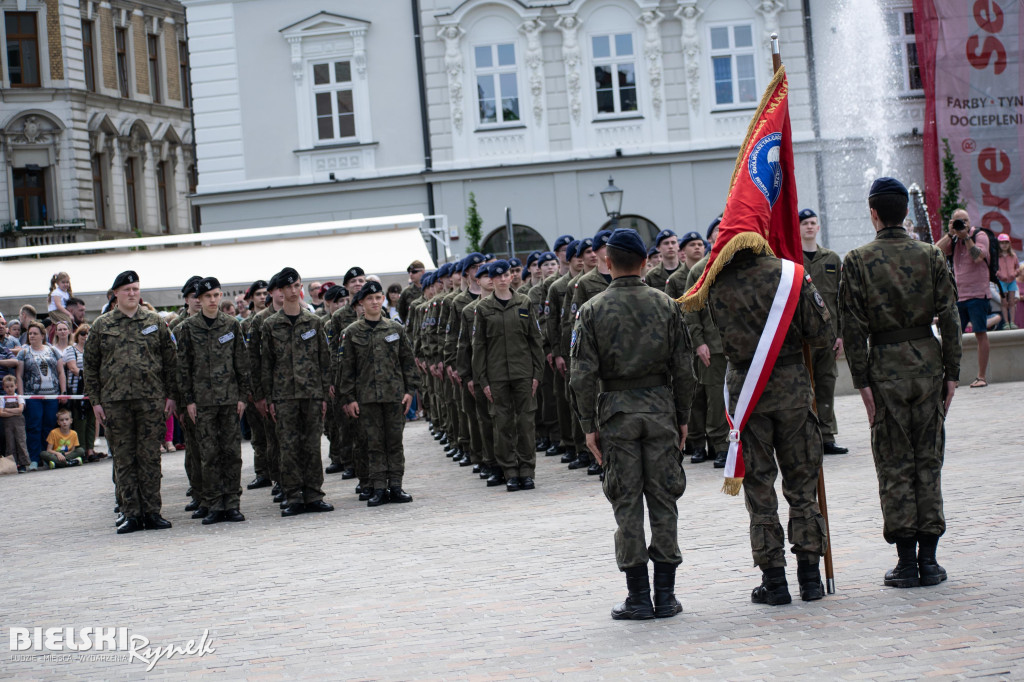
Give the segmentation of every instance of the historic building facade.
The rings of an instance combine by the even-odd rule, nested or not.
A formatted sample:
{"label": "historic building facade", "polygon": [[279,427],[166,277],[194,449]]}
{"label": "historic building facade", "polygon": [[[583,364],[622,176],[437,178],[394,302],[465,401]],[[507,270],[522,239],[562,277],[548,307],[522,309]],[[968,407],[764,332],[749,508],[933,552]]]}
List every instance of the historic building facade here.
{"label": "historic building facade", "polygon": [[[599,195],[611,176],[624,193],[620,224],[633,225],[650,238],[659,228],[702,231],[723,208],[738,147],[771,74],[769,35],[778,32],[790,83],[790,106],[801,204],[816,208],[824,219],[826,243],[843,252],[869,236],[864,196],[872,173],[898,172],[909,181],[920,179],[923,99],[914,84],[912,1],[720,0],[421,0],[415,2],[182,0],[187,8],[195,84],[200,182],[195,202],[202,207],[205,230],[416,212],[446,214],[454,226],[463,225],[471,192],[484,221],[484,250],[506,249],[506,207],[515,226],[517,252],[546,246],[560,233],[591,234],[609,221]],[[875,15],[889,30],[874,28],[883,69],[904,75],[905,87],[876,92],[871,79],[836,73],[846,62],[866,68],[871,59],[839,52],[840,38],[864,39],[849,22]],[[467,250],[465,236],[452,244],[456,254]],[[850,4],[869,6],[870,12],[849,12]]]}
{"label": "historic building facade", "polygon": [[0,0],[0,43],[6,46],[0,61],[0,164],[4,170],[0,184],[0,223],[4,247],[142,235],[179,233],[197,230],[187,197],[197,181],[191,119],[188,50],[183,7],[175,0]]}

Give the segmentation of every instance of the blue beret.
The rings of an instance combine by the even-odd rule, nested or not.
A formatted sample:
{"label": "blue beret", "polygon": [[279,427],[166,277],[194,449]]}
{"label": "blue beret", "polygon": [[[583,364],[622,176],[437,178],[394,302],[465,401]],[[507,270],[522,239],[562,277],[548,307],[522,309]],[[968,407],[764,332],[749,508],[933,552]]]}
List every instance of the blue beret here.
{"label": "blue beret", "polygon": [[436,276],[437,278],[441,278],[450,277],[454,269],[454,265],[451,263],[444,263],[438,268]]}
{"label": "blue beret", "polygon": [[529,278],[531,277],[531,273],[530,273],[528,268],[524,268],[521,272],[521,280],[524,282]]}
{"label": "blue beret", "polygon": [[[609,237],[611,236],[612,232],[608,230],[602,230],[594,235],[592,247],[595,252],[606,245]],[[645,252],[646,254],[646,247]]]}
{"label": "blue beret", "polygon": [[513,257],[508,259],[509,267],[522,267],[523,265],[522,261],[518,257]]}
{"label": "blue beret", "polygon": [[664,229],[658,233],[655,239],[655,246],[660,246],[661,242],[668,238],[673,237],[677,237],[676,233],[669,229]]}
{"label": "blue beret", "polygon": [[478,252],[473,252],[464,257],[462,261],[462,265],[460,269],[461,274],[465,275],[466,270],[475,265],[478,265],[484,262],[484,255]]}
{"label": "blue beret", "polygon": [[649,258],[655,256],[659,254],[659,252],[656,246],[653,246],[648,249],[647,256]]}
{"label": "blue beret", "polygon": [[353,303],[357,303],[367,296],[376,293],[383,293],[382,285],[378,282],[371,280],[365,283],[358,293],[354,296]]}
{"label": "blue beret", "polygon": [[531,266],[534,262],[536,262],[539,257],[543,252],[536,250],[531,252],[528,256],[526,260],[526,265],[527,267]]}
{"label": "blue beret", "polygon": [[558,257],[553,251],[549,251],[541,254],[538,260],[538,264],[542,265],[547,262],[552,261],[558,261]]}
{"label": "blue beret", "polygon": [[498,260],[488,265],[488,275],[493,278],[506,273],[508,273],[511,267],[509,261],[503,260]]}
{"label": "blue beret", "polygon": [[577,250],[580,243],[581,242],[575,239],[567,245],[566,250],[566,257],[565,255],[567,261],[578,256]]}
{"label": "blue beret", "polygon": [[485,263],[480,265],[475,274],[475,278],[479,279],[482,277],[489,276],[489,264]]}
{"label": "blue beret", "polygon": [[118,275],[115,279],[111,289],[115,290],[125,285],[138,282],[139,278],[135,271],[124,271]]}
{"label": "blue beret", "polygon": [[557,238],[554,243],[552,249],[553,252],[557,252],[560,248],[567,247],[574,239],[572,235],[565,234],[567,235],[562,235]]}
{"label": "blue beret", "polygon": [[577,246],[577,256],[582,256],[586,250],[590,249],[593,250],[594,248],[594,240],[591,238],[585,238],[581,240]]}
{"label": "blue beret", "polygon": [[812,209],[806,208],[799,211],[798,216],[798,220],[801,222],[805,220],[813,217],[817,217],[817,215]]}
{"label": "blue beret", "polygon": [[488,254],[484,254],[484,256],[485,262],[494,260],[495,258],[494,254],[490,253],[486,253]]}
{"label": "blue beret", "polygon": [[643,258],[647,256],[647,248],[639,234],[635,229],[629,228],[618,228],[607,238],[607,246],[619,249],[636,254]]}
{"label": "blue beret", "polygon": [[680,247],[687,245],[690,241],[703,241],[703,237],[699,233],[695,231],[691,231],[685,234],[680,239]]}
{"label": "blue beret", "polygon": [[421,276],[420,283],[421,288],[425,289],[433,284],[433,272],[426,272]]}
{"label": "blue beret", "polygon": [[869,197],[885,194],[898,194],[903,196],[909,198],[908,190],[899,180],[889,177],[880,177],[872,183],[869,193]]}
{"label": "blue beret", "polygon": [[715,218],[710,224],[706,232],[706,238],[710,240],[711,234],[715,228],[719,226],[722,221],[722,216],[720,215]]}

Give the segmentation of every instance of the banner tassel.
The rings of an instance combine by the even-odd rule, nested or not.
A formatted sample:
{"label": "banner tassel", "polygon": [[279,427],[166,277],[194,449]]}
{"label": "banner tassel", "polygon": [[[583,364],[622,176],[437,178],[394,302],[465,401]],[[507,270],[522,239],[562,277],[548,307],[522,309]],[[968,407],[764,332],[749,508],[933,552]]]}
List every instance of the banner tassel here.
{"label": "banner tassel", "polygon": [[737,478],[725,478],[723,484],[721,491],[732,496],[737,496],[741,489],[743,481],[742,477]]}

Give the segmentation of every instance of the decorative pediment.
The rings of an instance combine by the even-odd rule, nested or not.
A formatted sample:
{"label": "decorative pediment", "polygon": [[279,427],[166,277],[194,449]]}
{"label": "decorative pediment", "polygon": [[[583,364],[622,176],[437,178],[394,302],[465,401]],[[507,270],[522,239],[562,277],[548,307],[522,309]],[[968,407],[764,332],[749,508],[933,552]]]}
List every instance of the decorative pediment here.
{"label": "decorative pediment", "polygon": [[291,46],[291,59],[295,83],[302,83],[305,68],[304,59],[315,56],[337,54],[346,54],[352,56],[356,73],[364,80],[366,75],[366,61],[365,36],[371,22],[322,11],[303,20],[283,28],[279,31]]}
{"label": "decorative pediment", "polygon": [[359,32],[364,33],[370,26],[370,22],[322,11],[307,18],[280,29],[280,33],[288,40],[301,39],[310,37],[329,36]]}

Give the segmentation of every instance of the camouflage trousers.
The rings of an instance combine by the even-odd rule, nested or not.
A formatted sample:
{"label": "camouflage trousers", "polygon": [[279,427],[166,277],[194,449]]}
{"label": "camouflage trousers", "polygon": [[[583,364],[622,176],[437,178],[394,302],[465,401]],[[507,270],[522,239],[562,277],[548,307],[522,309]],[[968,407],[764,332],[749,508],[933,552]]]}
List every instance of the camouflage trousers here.
{"label": "camouflage trousers", "polygon": [[166,430],[166,419],[163,399],[139,399],[110,402],[103,405],[106,418],[104,426],[107,439],[113,454],[114,475],[121,512],[130,518],[149,513],[160,513],[162,505],[160,490],[162,473],[160,449]]}
{"label": "camouflage trousers", "polygon": [[266,429],[263,417],[259,413],[252,401],[246,403],[245,417],[251,431],[251,442],[254,452],[254,467],[256,475],[273,480],[269,470],[267,438]]}
{"label": "camouflage trousers", "polygon": [[202,476],[202,450],[204,445],[198,436],[196,426],[184,411],[178,419],[184,438],[186,448],[184,459],[184,465],[190,488],[192,489],[192,496],[194,500],[202,502],[203,481]]}
{"label": "camouflage trousers", "polygon": [[405,413],[401,403],[359,403],[359,420],[366,435],[369,482],[374,489],[382,489],[402,485],[405,469],[405,460],[403,444],[403,435],[405,423]]}
{"label": "camouflage trousers", "polygon": [[785,540],[779,518],[775,481],[780,469],[782,474],[782,491],[790,506],[788,528],[789,541],[798,560],[815,561],[824,554],[827,544],[825,525],[817,503],[817,482],[823,456],[821,436],[815,415],[806,406],[792,409],[753,413],[741,433],[745,469],[743,489],[750,522],[750,539],[754,564],[763,568],[785,567]]}
{"label": "camouflage trousers", "polygon": [[710,365],[706,367],[699,358],[694,357],[695,373],[698,378],[688,424],[687,445],[694,448],[706,448],[710,451],[722,452],[728,449],[728,426],[725,415],[724,386],[727,363],[724,354],[714,353],[710,357]]}
{"label": "camouflage trousers", "polygon": [[554,375],[550,366],[545,361],[544,372],[537,393],[538,410],[535,416],[535,429],[537,438],[547,438],[553,442],[558,440],[559,436],[558,427],[558,412],[554,394]]}
{"label": "camouflage trousers", "polygon": [[575,402],[570,383],[570,372],[567,364],[567,369],[565,377],[565,393],[571,416],[571,421],[572,440],[570,441],[574,450],[578,453],[587,453],[588,451],[586,444],[585,435],[580,424],[575,407]]}
{"label": "camouflage trousers", "polygon": [[942,401],[942,378],[927,377],[876,382],[871,385],[876,411],[871,431],[871,443],[879,486],[879,492],[884,521],[883,536],[890,543],[924,534],[942,536],[946,529],[941,488],[941,470],[944,459],[944,413]]}
{"label": "camouflage trousers", "polygon": [[350,459],[359,485],[369,485],[369,462],[367,454],[367,448],[366,433],[362,423],[357,419],[353,419],[342,413],[341,418],[343,435],[350,454]]}
{"label": "camouflage trousers", "polygon": [[277,426],[268,413],[266,417],[261,417],[264,430],[266,446],[266,456],[265,461],[267,472],[267,476],[276,483],[281,483],[281,454],[278,435]]}
{"label": "camouflage trousers", "polygon": [[280,464],[280,481],[286,500],[290,504],[318,502],[324,498],[323,486],[324,474],[320,447],[323,427],[322,399],[296,399],[274,402],[276,414],[276,433],[281,455]]}
{"label": "camouflage trousers", "polygon": [[[677,501],[686,489],[686,477],[681,465],[680,436],[673,410],[663,412],[631,414],[619,412],[602,422],[599,428],[600,446],[604,460],[605,478],[603,485],[604,494],[612,506],[617,525],[614,538],[617,565],[620,570],[646,565],[649,560],[676,565],[682,562],[677,535]],[[646,544],[644,528],[644,500],[651,528],[650,546]]]}
{"label": "camouflage trousers", "polygon": [[536,462],[534,418],[536,410],[536,400],[532,393],[532,378],[509,381],[490,382],[492,401],[489,408],[493,423],[495,458],[506,478],[519,477],[534,477]]}
{"label": "camouflage trousers", "polygon": [[465,420],[469,434],[469,444],[468,453],[473,464],[481,464],[483,460],[483,446],[480,420],[476,418],[476,403],[474,398],[468,390],[465,383],[457,387],[460,403],[461,412],[465,415]]}
{"label": "camouflage trousers", "polygon": [[490,404],[485,395],[481,386],[475,384],[474,389],[476,394],[473,398],[475,409],[475,420],[479,424],[481,444],[481,463],[489,467],[496,464],[495,452],[494,427],[490,411]]}
{"label": "camouflage trousers", "polygon": [[339,399],[331,398],[328,402],[328,411],[325,425],[330,445],[329,456],[331,463],[339,465],[344,469],[354,468],[353,453],[351,438],[347,433],[346,418]]}
{"label": "camouflage trousers", "polygon": [[445,396],[453,422],[454,438],[449,439],[461,449],[468,450],[470,445],[470,436],[467,419],[461,408],[460,388],[445,373],[443,381]]}
{"label": "camouflage trousers", "polygon": [[811,353],[813,370],[814,390],[818,418],[823,440],[827,442],[834,442],[838,429],[834,408],[835,387],[838,376],[838,371],[834,351],[830,348],[814,348]]}
{"label": "camouflage trousers", "polygon": [[195,427],[199,440],[203,443],[202,456],[202,476],[203,488],[200,499],[211,512],[238,509],[241,495],[241,470],[242,466],[240,432],[236,404],[227,405],[198,407]]}
{"label": "camouflage trousers", "polygon": [[572,447],[573,441],[573,433],[572,424],[574,417],[567,397],[568,385],[565,377],[556,369],[553,374],[554,380],[553,387],[558,425],[557,440],[564,447]]}

